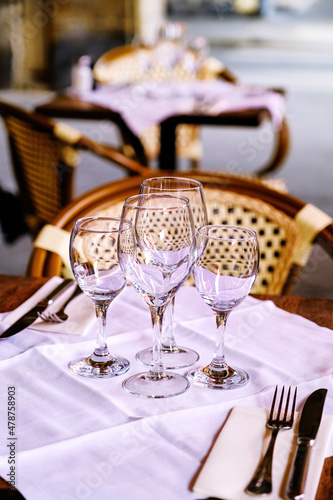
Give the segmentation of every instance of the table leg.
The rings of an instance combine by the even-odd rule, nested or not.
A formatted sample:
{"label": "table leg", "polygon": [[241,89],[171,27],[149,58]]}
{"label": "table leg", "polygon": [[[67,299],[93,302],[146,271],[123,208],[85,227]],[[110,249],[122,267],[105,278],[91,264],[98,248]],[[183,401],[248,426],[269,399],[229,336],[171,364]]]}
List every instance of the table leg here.
{"label": "table leg", "polygon": [[177,169],[176,160],[176,127],[177,123],[173,118],[169,118],[161,123],[160,128],[160,144],[159,167],[160,170],[174,171]]}

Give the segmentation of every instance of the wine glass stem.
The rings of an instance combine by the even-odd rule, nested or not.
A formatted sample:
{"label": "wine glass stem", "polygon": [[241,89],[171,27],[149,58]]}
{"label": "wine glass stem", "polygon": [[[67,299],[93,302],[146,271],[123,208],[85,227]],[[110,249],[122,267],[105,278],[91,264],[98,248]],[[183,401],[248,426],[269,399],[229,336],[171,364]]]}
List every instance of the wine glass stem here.
{"label": "wine glass stem", "polygon": [[175,340],[174,336],[173,325],[174,311],[174,307],[175,297],[173,297],[166,306],[165,311],[163,317],[163,332],[162,349],[174,352],[178,351],[178,347]]}
{"label": "wine glass stem", "polygon": [[217,312],[216,315],[217,333],[216,340],[216,344],[214,353],[213,358],[210,364],[210,368],[214,370],[223,370],[227,368],[227,363],[225,362],[224,349],[224,339],[227,319],[231,311],[227,311],[225,312]]}
{"label": "wine glass stem", "polygon": [[152,321],[154,339],[153,344],[152,361],[148,377],[155,379],[159,379],[165,377],[165,371],[163,365],[161,354],[161,345],[162,333],[163,315],[165,306],[161,307],[152,307],[151,305],[150,310]]}
{"label": "wine glass stem", "polygon": [[94,354],[99,357],[104,356],[108,356],[109,354],[106,337],[106,323],[107,311],[109,306],[109,302],[101,302],[95,302],[95,311],[97,319],[98,329],[97,334],[97,338],[95,347]]}

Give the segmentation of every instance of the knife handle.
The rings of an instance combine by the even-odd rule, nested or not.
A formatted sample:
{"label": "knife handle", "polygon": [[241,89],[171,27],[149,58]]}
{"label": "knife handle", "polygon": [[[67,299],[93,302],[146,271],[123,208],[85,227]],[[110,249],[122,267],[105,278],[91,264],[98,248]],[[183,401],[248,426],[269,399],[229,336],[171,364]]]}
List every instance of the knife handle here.
{"label": "knife handle", "polygon": [[302,441],[298,443],[296,454],[293,461],[290,471],[286,490],[284,498],[286,500],[301,500],[304,496],[304,492],[310,452],[313,441],[306,440],[306,442]]}

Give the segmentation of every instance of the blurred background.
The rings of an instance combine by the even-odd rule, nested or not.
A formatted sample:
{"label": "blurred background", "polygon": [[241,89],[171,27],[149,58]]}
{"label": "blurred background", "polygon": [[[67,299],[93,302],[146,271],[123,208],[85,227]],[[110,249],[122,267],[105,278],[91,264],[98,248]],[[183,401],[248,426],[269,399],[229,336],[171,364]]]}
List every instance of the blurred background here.
{"label": "blurred background", "polygon": [[[103,0],[32,0],[10,1],[0,0],[0,98],[31,108],[70,86],[72,69],[82,55],[89,55],[93,64],[107,50],[141,39],[148,43],[154,39],[163,24],[168,22],[182,23],[187,37],[200,37],[205,40],[205,48],[235,74],[240,83],[284,88],[286,92],[286,111],[290,129],[291,145],[289,153],[281,168],[273,176],[282,179],[291,194],[317,206],[333,217],[332,174],[333,146],[332,132],[333,128],[333,0],[118,0],[114,2]],[[260,132],[204,126],[202,130],[203,152],[202,170],[227,171],[237,174],[251,174],[254,164],[239,146],[256,134],[260,139]],[[333,265],[319,248],[315,248],[309,263],[303,272],[301,285],[295,290],[296,294],[333,297]],[[0,274],[24,274],[32,243],[29,235],[23,235],[9,244],[1,234],[0,243]],[[83,158],[79,169],[75,188],[78,195],[96,186],[123,176],[121,170],[106,168],[98,162],[92,166],[89,160]],[[5,132],[1,122],[0,129],[0,186],[11,194],[16,192]],[[70,122],[97,140],[106,139],[115,145],[120,141],[116,131],[110,124],[108,128],[97,122]],[[265,163],[271,149],[262,135],[262,141],[257,142],[255,164]]]}

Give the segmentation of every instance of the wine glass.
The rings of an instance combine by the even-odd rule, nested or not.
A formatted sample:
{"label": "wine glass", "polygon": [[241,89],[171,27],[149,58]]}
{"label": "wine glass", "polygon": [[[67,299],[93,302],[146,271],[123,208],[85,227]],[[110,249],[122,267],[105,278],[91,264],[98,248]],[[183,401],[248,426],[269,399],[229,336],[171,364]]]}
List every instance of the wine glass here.
{"label": "wine glass", "polygon": [[[161,193],[184,196],[189,199],[193,216],[195,231],[208,223],[203,187],[200,182],[192,179],[177,177],[156,177],[144,180],[141,184],[140,189],[140,193]],[[184,368],[192,365],[200,358],[197,352],[187,347],[178,346],[175,339],[173,326],[174,306],[175,299],[173,298],[168,304],[166,308],[163,324],[163,335],[161,347],[161,351],[164,363],[166,368],[173,369]],[[137,353],[136,358],[144,364],[150,365],[152,357],[152,346]]]}
{"label": "wine glass", "polygon": [[219,225],[212,225],[200,228],[197,234],[197,249],[199,257],[193,268],[193,274],[196,287],[204,301],[209,305],[216,315],[217,333],[215,351],[211,363],[207,366],[195,369],[188,374],[189,380],[196,386],[218,389],[230,389],[242,386],[248,382],[249,376],[244,370],[230,367],[225,360],[224,351],[224,336],[227,320],[231,311],[243,301],[250,291],[257,275],[259,263],[259,246],[256,232],[250,229],[239,226]]}
{"label": "wine glass", "polygon": [[124,390],[148,398],[163,398],[178,395],[189,389],[189,381],[181,375],[166,371],[164,367],[161,355],[161,341],[163,317],[166,306],[187,278],[192,268],[195,256],[195,233],[192,214],[188,198],[159,194],[143,194],[130,197],[124,203],[122,217],[132,222],[132,227],[122,228],[119,233],[118,247],[119,263],[126,277],[148,306],[151,314],[154,338],[151,363],[149,371],[132,376],[123,383]]}
{"label": "wine glass", "polygon": [[[70,257],[72,270],[77,283],[86,295],[90,298],[94,305],[98,326],[97,340],[94,352],[90,356],[80,358],[71,362],[69,366],[74,373],[82,376],[96,378],[105,378],[125,374],[131,365],[128,360],[122,357],[112,355],[108,350],[106,336],[106,321],[108,308],[112,301],[116,298],[126,285],[126,279],[119,265],[117,252],[120,218],[100,217],[86,217],[78,220],[74,223],[70,239]],[[131,227],[131,222],[122,220],[123,229]]]}
{"label": "wine glass", "polygon": [[192,79],[196,80],[199,72],[208,56],[209,52],[209,45],[207,39],[201,36],[197,36],[189,40],[187,45],[187,49],[184,53],[182,61],[182,64],[185,70],[191,75]]}

